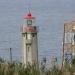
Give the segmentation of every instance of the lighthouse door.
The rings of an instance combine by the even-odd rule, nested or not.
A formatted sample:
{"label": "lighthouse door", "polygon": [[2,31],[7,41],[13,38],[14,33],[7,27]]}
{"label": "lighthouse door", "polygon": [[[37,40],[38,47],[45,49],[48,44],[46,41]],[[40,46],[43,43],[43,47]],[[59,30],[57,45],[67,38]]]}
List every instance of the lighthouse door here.
{"label": "lighthouse door", "polygon": [[27,63],[32,63],[32,57],[31,46],[30,44],[27,44],[27,54],[26,52],[27,59]]}

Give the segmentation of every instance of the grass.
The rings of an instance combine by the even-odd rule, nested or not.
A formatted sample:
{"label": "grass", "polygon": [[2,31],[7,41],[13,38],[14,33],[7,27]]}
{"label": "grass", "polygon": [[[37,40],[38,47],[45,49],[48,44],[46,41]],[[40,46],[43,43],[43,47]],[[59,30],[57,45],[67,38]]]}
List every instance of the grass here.
{"label": "grass", "polygon": [[75,71],[75,59],[73,59],[70,65],[67,61],[65,64],[63,69],[58,68],[57,65],[54,65],[51,69],[47,69],[46,66],[46,64],[45,66],[46,62],[46,61],[42,63],[45,63],[43,66],[42,64],[39,69],[39,66],[38,68],[36,64],[30,65],[30,64],[26,66],[28,67],[25,67],[25,65],[21,63],[15,63],[17,62],[9,63],[8,63],[4,61],[1,59],[0,60],[0,75],[74,75]]}

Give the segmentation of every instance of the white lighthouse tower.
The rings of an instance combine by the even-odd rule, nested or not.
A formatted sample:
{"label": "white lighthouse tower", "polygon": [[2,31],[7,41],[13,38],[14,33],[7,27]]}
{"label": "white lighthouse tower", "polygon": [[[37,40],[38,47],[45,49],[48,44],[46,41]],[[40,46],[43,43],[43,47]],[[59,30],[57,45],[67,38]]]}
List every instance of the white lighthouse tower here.
{"label": "white lighthouse tower", "polygon": [[22,49],[23,53],[22,57],[23,55],[22,59],[23,57],[23,62],[25,65],[30,64],[36,63],[37,65],[38,61],[38,48],[37,35],[37,31],[38,33],[37,28],[38,27],[34,26],[34,23],[35,17],[32,16],[31,12],[30,12],[25,16],[24,17],[24,23],[22,27]]}

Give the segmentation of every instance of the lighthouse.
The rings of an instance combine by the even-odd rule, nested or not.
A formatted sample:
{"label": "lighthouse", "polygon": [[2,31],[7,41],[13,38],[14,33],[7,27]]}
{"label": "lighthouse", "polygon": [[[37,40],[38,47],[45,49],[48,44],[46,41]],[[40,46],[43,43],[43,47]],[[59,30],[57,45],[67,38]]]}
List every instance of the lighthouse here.
{"label": "lighthouse", "polygon": [[33,17],[31,12],[30,12],[25,16],[24,17],[24,24],[22,26],[22,32],[21,30],[22,34],[22,56],[23,62],[25,65],[29,64],[33,65],[31,64],[36,63],[37,65],[38,61],[38,43],[37,34],[38,30],[37,25],[36,27],[34,21],[35,23],[35,17]]}

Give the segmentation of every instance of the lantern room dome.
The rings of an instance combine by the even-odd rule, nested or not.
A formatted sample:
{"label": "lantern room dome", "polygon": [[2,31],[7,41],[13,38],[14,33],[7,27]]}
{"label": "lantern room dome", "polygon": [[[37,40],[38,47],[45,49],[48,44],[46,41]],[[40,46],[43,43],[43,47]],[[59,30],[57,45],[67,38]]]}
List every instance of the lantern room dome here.
{"label": "lantern room dome", "polygon": [[26,14],[31,17],[33,15],[30,13]]}
{"label": "lantern room dome", "polygon": [[31,12],[28,13],[28,14],[24,16],[24,19],[35,19],[35,17],[33,17]]}

